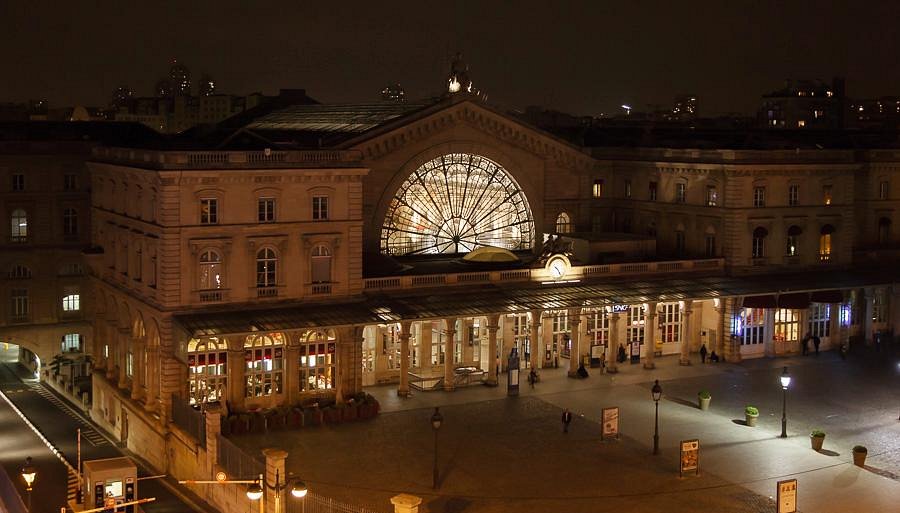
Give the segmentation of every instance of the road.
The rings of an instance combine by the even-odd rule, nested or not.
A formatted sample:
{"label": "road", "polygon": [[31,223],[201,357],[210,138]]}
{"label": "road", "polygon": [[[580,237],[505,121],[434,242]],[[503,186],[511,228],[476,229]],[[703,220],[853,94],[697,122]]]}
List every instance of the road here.
{"label": "road", "polygon": [[[33,379],[29,379],[16,361],[17,347],[11,346],[7,351],[0,347],[0,389],[43,434],[50,443],[65,454],[67,460],[75,465],[77,430],[82,429],[82,460],[129,456],[117,447],[76,411],[68,406],[52,392]],[[20,476],[20,469],[26,457],[31,456],[38,473],[34,486],[32,512],[58,512],[71,492],[66,468],[43,442],[14,411],[6,402],[0,399],[0,459],[0,463],[15,481],[24,496],[24,485]],[[157,501],[143,505],[143,510],[148,513],[178,513],[211,511],[195,509],[177,497],[158,479],[139,480],[138,497],[156,497]],[[147,469],[138,465],[138,478],[152,475]]]}

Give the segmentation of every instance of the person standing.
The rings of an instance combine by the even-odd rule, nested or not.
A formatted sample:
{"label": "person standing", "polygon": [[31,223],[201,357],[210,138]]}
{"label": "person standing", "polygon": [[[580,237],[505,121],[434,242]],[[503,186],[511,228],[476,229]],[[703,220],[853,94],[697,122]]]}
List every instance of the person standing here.
{"label": "person standing", "polygon": [[803,356],[809,355],[808,354],[808,345],[811,338],[811,335],[808,331],[803,338],[801,342],[801,352]]}
{"label": "person standing", "polygon": [[562,414],[563,432],[568,434],[568,429],[572,419],[572,414],[566,407]]}
{"label": "person standing", "polygon": [[816,335],[812,337],[813,344],[815,351],[815,355],[818,356],[819,354],[819,349],[821,341],[820,337]]}
{"label": "person standing", "polygon": [[707,353],[707,349],[705,343],[701,346],[701,348],[699,352],[701,357],[701,362],[705,364],[706,363]]}

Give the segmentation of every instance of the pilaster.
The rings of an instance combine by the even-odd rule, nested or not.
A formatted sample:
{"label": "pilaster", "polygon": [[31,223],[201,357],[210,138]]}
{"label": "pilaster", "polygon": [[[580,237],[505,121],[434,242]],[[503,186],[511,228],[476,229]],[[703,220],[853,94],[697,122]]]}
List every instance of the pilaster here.
{"label": "pilaster", "polygon": [[643,369],[655,369],[654,357],[655,359],[656,341],[657,311],[657,302],[648,302],[647,307],[644,337],[645,347],[645,360],[643,364]]}

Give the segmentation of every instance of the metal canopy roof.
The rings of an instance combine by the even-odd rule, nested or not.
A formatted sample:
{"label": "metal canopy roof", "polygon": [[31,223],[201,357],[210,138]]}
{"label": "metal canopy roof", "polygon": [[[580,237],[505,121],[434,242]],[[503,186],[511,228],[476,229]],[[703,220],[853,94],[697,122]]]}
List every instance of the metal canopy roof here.
{"label": "metal canopy roof", "polygon": [[430,103],[408,103],[383,102],[379,103],[332,105],[295,105],[267,114],[248,124],[246,128],[253,130],[281,130],[327,132],[343,132],[360,133],[430,105]]}
{"label": "metal canopy roof", "polygon": [[543,310],[663,301],[694,300],[725,297],[841,289],[890,284],[900,280],[900,267],[883,270],[851,271],[830,270],[785,274],[734,276],[664,276],[657,279],[643,277],[639,280],[625,278],[592,280],[588,282],[542,285],[538,283],[461,287],[457,290],[429,289],[374,294],[357,301],[279,305],[255,308],[227,309],[175,315],[176,321],[195,337],[382,323],[398,321],[402,319],[438,319],[448,317],[520,312],[536,309]]}

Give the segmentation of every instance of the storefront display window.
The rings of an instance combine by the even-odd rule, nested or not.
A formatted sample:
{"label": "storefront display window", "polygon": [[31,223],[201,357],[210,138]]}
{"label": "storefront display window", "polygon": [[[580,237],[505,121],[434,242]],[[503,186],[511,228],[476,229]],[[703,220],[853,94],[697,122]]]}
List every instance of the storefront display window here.
{"label": "storefront display window", "polygon": [[284,336],[280,333],[270,333],[265,335],[253,336],[248,336],[244,342],[246,367],[245,374],[245,398],[268,396],[282,393],[283,374]]}
{"label": "storefront display window", "polygon": [[300,365],[299,378],[299,392],[305,392],[330,389],[334,388],[334,381],[336,374],[335,364],[336,342],[333,330],[326,331],[313,331],[307,333],[299,349],[299,361]]}
{"label": "storefront display window", "polygon": [[227,376],[227,350],[225,342],[213,337],[208,339],[200,340],[193,339],[188,342],[189,392],[190,404],[202,404],[221,400],[226,390]]}

